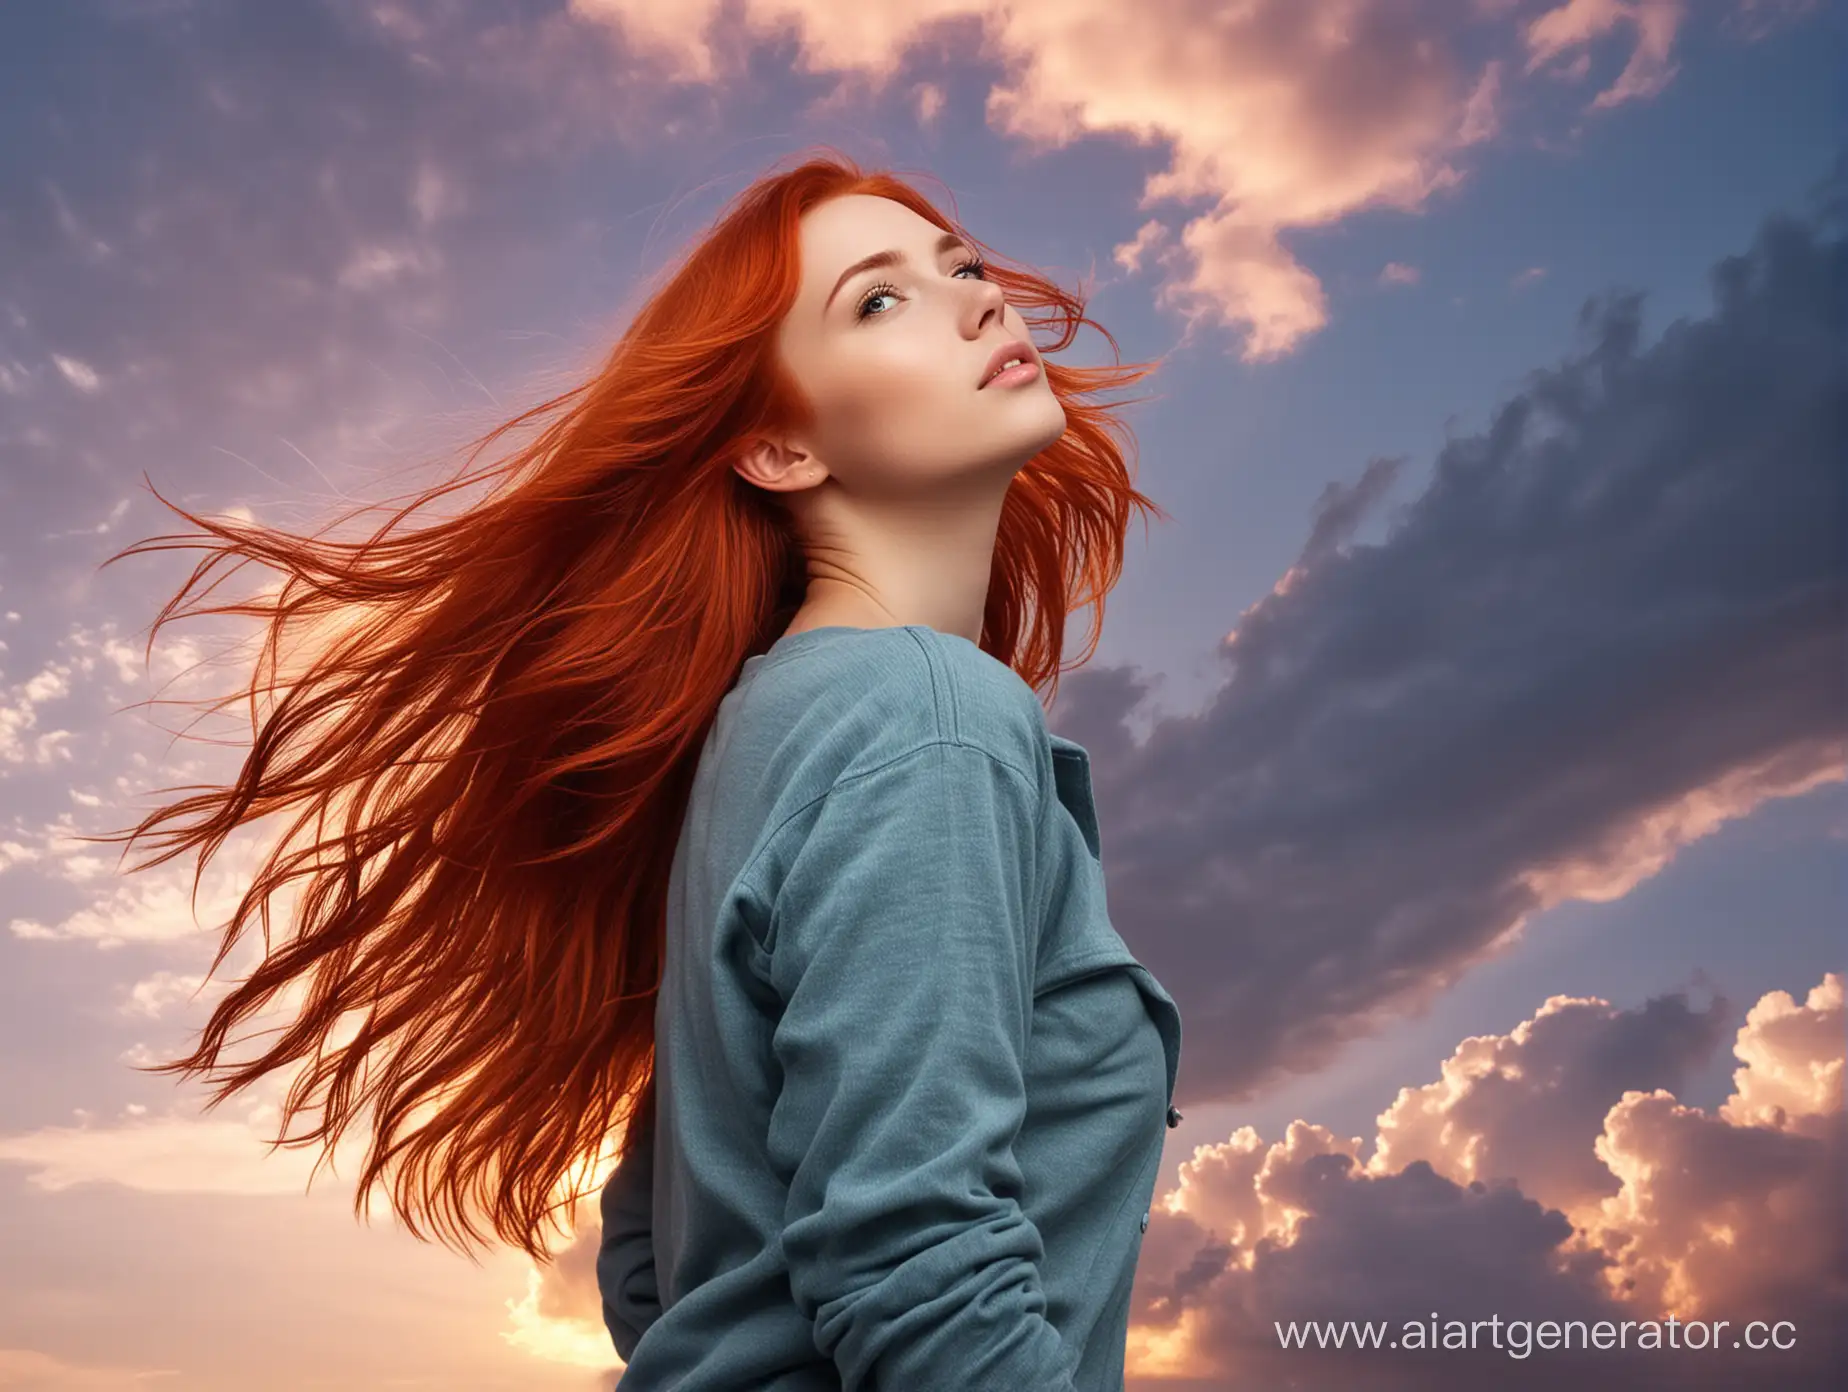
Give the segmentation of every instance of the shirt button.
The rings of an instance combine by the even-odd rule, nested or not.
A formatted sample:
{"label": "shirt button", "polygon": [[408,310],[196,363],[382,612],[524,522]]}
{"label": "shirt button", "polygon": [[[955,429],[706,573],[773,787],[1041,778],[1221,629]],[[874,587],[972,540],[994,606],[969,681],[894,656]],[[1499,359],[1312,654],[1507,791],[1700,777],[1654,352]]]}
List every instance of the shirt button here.
{"label": "shirt button", "polygon": [[1183,1116],[1175,1107],[1169,1106],[1167,1113],[1167,1127],[1174,1128],[1178,1126],[1183,1118]]}
{"label": "shirt button", "polygon": [[1146,1233],[1149,1223],[1149,1212],[1145,1211],[1140,1220],[1140,1227],[1141,1231]]}

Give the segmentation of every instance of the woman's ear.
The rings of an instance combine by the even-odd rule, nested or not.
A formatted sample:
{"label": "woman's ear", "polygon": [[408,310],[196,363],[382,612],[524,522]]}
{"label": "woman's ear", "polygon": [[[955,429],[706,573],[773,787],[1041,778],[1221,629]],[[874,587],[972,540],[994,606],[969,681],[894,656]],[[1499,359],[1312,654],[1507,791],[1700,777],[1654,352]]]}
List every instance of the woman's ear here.
{"label": "woman's ear", "polygon": [[784,440],[761,436],[751,443],[733,464],[734,471],[748,482],[772,491],[794,491],[812,486],[826,477],[826,470],[807,454]]}

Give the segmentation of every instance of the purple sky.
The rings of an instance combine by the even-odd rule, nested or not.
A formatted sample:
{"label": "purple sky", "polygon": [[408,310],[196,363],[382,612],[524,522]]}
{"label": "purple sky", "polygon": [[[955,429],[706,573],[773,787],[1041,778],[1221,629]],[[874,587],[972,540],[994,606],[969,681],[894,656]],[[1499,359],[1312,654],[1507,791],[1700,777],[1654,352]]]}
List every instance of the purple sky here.
{"label": "purple sky", "polygon": [[1843,843],[1848,840],[1848,424],[1841,13],[1795,0],[925,0],[881,8],[836,0],[210,3],[92,0],[0,8],[0,849],[0,1389],[608,1388],[615,1367],[587,1266],[595,1215],[553,1269],[501,1254],[479,1267],[350,1213],[354,1151],[304,1193],[313,1152],[264,1155],[282,1086],[204,1115],[199,1090],[129,1069],[187,1045],[217,990],[192,998],[256,848],[235,841],[208,874],[194,920],[186,866],[123,877],[114,851],[69,839],[126,822],[152,789],[231,773],[234,752],[172,738],[190,712],[116,713],[135,700],[222,694],[228,626],[172,626],[143,665],[145,629],[195,557],[102,558],[178,523],[145,491],[302,530],[433,477],[453,445],[591,371],[649,275],[758,172],[814,144],[933,179],[984,242],[1078,284],[1131,360],[1170,356],[1134,410],[1142,485],[1175,519],[1136,530],[1092,666],[1065,678],[1051,723],[1091,749],[1114,921],[1184,1013],[1180,1103],[1139,1273],[1128,1366],[1133,1387],[1724,1386],[1753,1375],[1796,1388],[1822,1364],[1702,1358],[1330,1356],[1278,1350],[1273,1319],[1787,1317],[1815,1349],[1848,1309],[1842,1213]]}

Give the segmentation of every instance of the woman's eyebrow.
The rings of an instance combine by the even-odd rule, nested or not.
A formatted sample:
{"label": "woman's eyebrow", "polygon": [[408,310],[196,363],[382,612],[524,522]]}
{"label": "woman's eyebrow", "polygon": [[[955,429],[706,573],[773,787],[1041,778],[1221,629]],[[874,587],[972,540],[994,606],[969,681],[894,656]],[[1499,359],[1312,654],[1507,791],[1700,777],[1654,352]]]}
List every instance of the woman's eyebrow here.
{"label": "woman's eyebrow", "polygon": [[[900,263],[906,259],[902,250],[888,249],[870,255],[852,264],[843,271],[824,304],[824,315],[844,284],[854,276],[866,271]],[[939,237],[934,250],[939,255],[959,245],[967,245],[963,237],[956,233],[948,232]]]}

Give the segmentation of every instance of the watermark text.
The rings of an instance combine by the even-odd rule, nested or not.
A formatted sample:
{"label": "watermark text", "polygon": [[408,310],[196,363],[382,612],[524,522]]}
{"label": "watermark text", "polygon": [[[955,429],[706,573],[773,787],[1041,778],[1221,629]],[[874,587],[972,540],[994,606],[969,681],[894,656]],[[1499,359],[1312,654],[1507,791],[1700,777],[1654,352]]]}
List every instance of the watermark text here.
{"label": "watermark text", "polygon": [[1523,1360],[1537,1351],[1582,1350],[1732,1349],[1790,1351],[1798,1344],[1794,1321],[1683,1320],[1670,1315],[1659,1320],[1545,1320],[1505,1319],[1499,1315],[1476,1320],[1441,1320],[1434,1311],[1428,1321],[1306,1321],[1272,1322],[1281,1347],[1291,1349],[1436,1351],[1494,1349]]}

